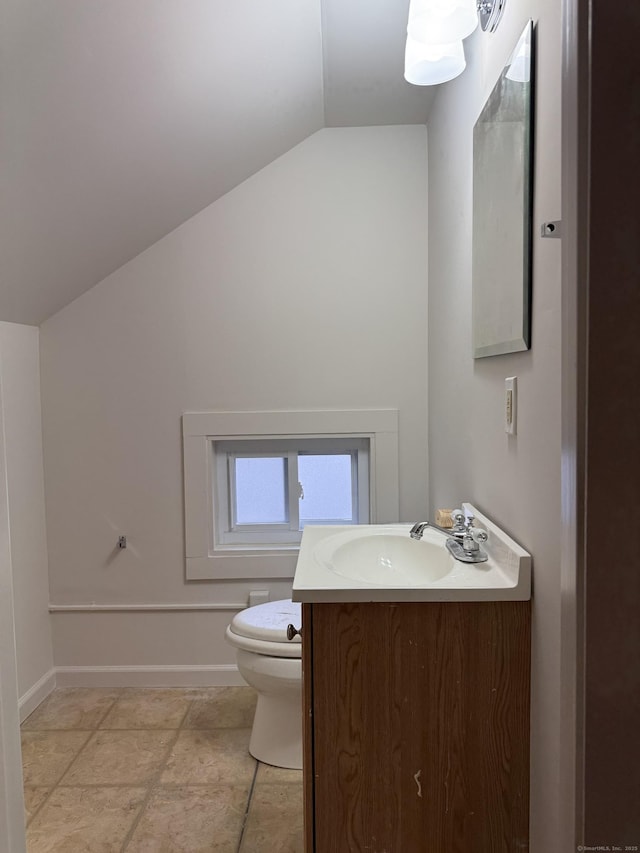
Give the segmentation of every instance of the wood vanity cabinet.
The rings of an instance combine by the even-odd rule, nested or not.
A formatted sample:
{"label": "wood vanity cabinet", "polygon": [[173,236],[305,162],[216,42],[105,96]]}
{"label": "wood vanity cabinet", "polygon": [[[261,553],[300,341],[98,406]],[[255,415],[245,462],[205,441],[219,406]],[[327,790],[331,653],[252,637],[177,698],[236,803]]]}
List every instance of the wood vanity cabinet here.
{"label": "wood vanity cabinet", "polygon": [[455,603],[325,603],[303,604],[303,659],[305,827],[305,853],[506,853],[528,850],[530,659],[530,601]]}

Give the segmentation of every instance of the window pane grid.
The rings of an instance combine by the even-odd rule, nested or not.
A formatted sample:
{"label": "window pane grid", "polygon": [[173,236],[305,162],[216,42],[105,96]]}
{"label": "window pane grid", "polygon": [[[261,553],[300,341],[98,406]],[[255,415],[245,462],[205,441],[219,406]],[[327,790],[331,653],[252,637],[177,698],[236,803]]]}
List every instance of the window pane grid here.
{"label": "window pane grid", "polygon": [[232,529],[247,525],[289,526],[289,493],[286,457],[261,455],[252,456],[248,455],[239,456],[234,454],[229,456],[230,491],[231,505],[231,521]]}
{"label": "window pane grid", "polygon": [[[304,525],[337,525],[365,523],[369,520],[368,497],[369,439],[341,437],[283,441],[280,437],[255,441],[230,441],[212,442],[218,488],[213,502],[220,508],[222,498],[227,509],[221,515],[218,509],[218,525],[213,547],[218,543],[234,547],[255,547],[299,542]],[[365,495],[364,504],[360,504],[359,493]]]}
{"label": "window pane grid", "polygon": [[354,481],[352,471],[352,454],[320,453],[300,453],[299,466],[299,475],[302,488],[302,495],[300,499],[300,528],[305,524],[354,523]]}
{"label": "window pane grid", "polygon": [[299,511],[298,486],[299,481],[298,458],[298,452],[292,451],[289,455],[289,463],[288,468],[289,476],[288,483],[289,505],[289,517],[291,530],[298,532],[300,528]]}

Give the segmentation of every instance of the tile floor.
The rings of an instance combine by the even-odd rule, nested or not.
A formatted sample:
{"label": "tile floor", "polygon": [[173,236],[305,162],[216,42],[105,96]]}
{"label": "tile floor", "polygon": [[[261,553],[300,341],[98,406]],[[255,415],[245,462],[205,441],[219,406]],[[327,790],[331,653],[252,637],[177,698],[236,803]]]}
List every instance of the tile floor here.
{"label": "tile floor", "polygon": [[302,772],[285,770],[258,763],[247,752],[256,694],[248,687],[188,689],[56,689],[22,724],[22,737],[28,853],[203,853],[303,853]]}

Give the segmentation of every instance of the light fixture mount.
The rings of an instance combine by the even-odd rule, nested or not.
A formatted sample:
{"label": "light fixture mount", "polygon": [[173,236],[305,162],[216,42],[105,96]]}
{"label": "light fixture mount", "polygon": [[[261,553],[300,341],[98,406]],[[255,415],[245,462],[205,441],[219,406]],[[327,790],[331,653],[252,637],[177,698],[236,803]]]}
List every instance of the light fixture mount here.
{"label": "light fixture mount", "polygon": [[503,14],[506,3],[506,0],[477,0],[477,7],[481,29],[484,31],[492,33],[496,31]]}

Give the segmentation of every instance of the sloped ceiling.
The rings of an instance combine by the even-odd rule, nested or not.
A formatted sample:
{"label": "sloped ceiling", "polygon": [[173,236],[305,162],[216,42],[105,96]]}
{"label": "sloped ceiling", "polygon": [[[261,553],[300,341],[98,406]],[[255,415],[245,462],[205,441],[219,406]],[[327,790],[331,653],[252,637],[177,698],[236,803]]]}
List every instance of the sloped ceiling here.
{"label": "sloped ceiling", "polygon": [[0,319],[36,325],[242,181],[323,126],[425,123],[432,92],[408,86],[401,77],[408,0],[111,0],[4,0],[0,36]]}

